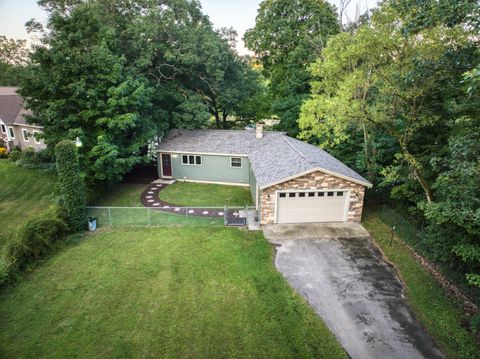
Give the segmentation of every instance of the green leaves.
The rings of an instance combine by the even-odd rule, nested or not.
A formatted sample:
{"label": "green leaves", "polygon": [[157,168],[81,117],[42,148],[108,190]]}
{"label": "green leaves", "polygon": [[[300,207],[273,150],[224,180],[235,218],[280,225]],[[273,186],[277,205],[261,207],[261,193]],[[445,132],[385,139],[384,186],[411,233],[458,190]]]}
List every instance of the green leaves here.
{"label": "green leaves", "polygon": [[66,217],[67,223],[71,232],[78,232],[86,229],[86,204],[85,189],[83,181],[81,177],[77,148],[72,141],[65,140],[58,143],[55,148],[58,179],[62,204]]}
{"label": "green leaves", "polygon": [[306,99],[309,89],[309,84],[311,77],[307,66],[314,61],[326,45],[328,37],[339,32],[340,27],[333,7],[325,1],[313,0],[266,0],[261,3],[254,28],[246,32],[245,41],[248,47],[255,53],[263,67],[266,78],[271,81],[269,85],[273,100],[272,107],[273,112],[281,118],[280,128],[296,135],[298,131],[297,122],[302,102]]}
{"label": "green leaves", "polygon": [[90,188],[102,182],[117,181],[137,163],[143,159],[138,155],[139,149],[156,135],[156,128],[152,120],[152,100],[155,90],[143,75],[136,72],[131,66],[123,51],[119,29],[110,25],[114,17],[103,5],[101,1],[73,5],[67,14],[54,11],[49,22],[50,35],[45,35],[44,41],[45,45],[38,47],[33,54],[29,74],[25,79],[21,90],[33,112],[32,121],[44,127],[46,144],[52,146],[66,138],[73,140],[78,136],[84,144],[80,151],[81,165]]}

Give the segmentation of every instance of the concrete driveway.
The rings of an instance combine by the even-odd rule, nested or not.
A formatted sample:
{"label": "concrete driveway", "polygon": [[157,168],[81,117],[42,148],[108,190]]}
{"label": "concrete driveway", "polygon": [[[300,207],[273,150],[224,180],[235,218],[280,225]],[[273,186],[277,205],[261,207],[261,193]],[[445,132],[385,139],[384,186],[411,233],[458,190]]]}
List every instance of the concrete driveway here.
{"label": "concrete driveway", "polygon": [[366,231],[360,225],[350,224],[309,224],[307,225],[280,225],[268,226],[264,228],[265,237],[276,247],[275,265],[298,293],[305,297],[331,330],[352,358],[366,359],[375,358],[440,358],[444,357],[432,339],[423,329],[413,316],[404,297],[403,288],[394,269],[385,262]]}

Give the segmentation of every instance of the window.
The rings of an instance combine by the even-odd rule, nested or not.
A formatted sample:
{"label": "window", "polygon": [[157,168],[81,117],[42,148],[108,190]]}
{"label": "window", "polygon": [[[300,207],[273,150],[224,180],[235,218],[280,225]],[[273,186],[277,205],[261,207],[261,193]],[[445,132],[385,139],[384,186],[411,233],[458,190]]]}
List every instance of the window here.
{"label": "window", "polygon": [[7,133],[6,128],[4,124],[1,124],[1,130],[3,134],[6,134]]}
{"label": "window", "polygon": [[280,193],[279,196],[281,198],[285,198],[286,197],[286,193]]}
{"label": "window", "polygon": [[41,141],[37,135],[41,133],[38,131],[33,131],[33,134],[34,140],[36,144],[40,144],[41,142]]}
{"label": "window", "polygon": [[341,196],[339,197],[343,196],[344,192],[337,192],[337,196]]}
{"label": "window", "polygon": [[334,196],[334,192],[328,192],[328,197],[330,197]]}
{"label": "window", "polygon": [[300,192],[299,195],[299,197],[305,197],[306,195],[306,193],[304,192]]}
{"label": "window", "polygon": [[14,132],[13,127],[8,127],[9,134],[11,139],[15,139],[15,136]]}
{"label": "window", "polygon": [[231,167],[235,167],[240,168],[242,167],[242,159],[239,157],[232,157],[231,160]]}
{"label": "window", "polygon": [[29,142],[29,133],[27,129],[22,129],[22,133],[24,141]]}
{"label": "window", "polygon": [[289,193],[289,197],[292,198],[294,198],[296,195],[296,193]]}
{"label": "window", "polygon": [[320,197],[324,197],[325,193],[323,192],[319,192],[318,195]]}
{"label": "window", "polygon": [[202,157],[197,155],[182,155],[182,164],[185,165],[195,165],[199,166],[202,165]]}
{"label": "window", "polygon": [[309,192],[308,195],[308,197],[315,197],[315,192]]}

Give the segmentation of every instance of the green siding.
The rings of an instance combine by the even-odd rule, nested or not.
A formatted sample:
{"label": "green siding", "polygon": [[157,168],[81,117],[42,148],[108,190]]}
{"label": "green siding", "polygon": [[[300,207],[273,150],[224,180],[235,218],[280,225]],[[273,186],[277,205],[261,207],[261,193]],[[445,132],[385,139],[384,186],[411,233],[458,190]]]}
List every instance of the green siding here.
{"label": "green siding", "polygon": [[249,177],[249,181],[251,194],[255,204],[256,199],[257,185],[256,179],[254,175],[252,167],[250,165],[250,168],[249,173],[250,171]]}
{"label": "green siding", "polygon": [[[187,165],[183,165],[181,159],[182,154],[172,154],[172,163],[173,179],[181,179],[201,181],[221,182],[249,184],[250,165],[247,157],[242,157],[242,168],[230,167],[230,161],[231,157],[229,156],[202,155],[202,166]],[[161,165],[159,161],[159,166]]]}

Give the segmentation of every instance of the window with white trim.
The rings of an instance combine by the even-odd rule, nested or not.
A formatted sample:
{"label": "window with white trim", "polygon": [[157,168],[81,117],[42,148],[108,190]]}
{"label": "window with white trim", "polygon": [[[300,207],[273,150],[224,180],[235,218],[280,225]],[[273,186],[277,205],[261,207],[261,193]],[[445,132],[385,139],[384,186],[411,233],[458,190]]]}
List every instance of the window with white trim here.
{"label": "window with white trim", "polygon": [[6,126],[4,124],[1,124],[0,128],[1,126],[1,131],[4,135],[5,134],[7,133]]}
{"label": "window with white trim", "polygon": [[15,139],[15,136],[13,127],[8,127],[9,135],[11,139]]}
{"label": "window with white trim", "polygon": [[231,167],[235,167],[240,168],[242,167],[242,158],[238,157],[231,157]]}
{"label": "window with white trim", "polygon": [[192,165],[201,166],[202,164],[202,156],[196,155],[182,155],[182,164],[185,165]]}
{"label": "window with white trim", "polygon": [[37,135],[41,133],[38,131],[33,131],[34,142],[37,144],[41,144],[41,140]]}
{"label": "window with white trim", "polygon": [[25,142],[29,142],[29,133],[27,129],[22,129],[22,132],[23,138]]}

